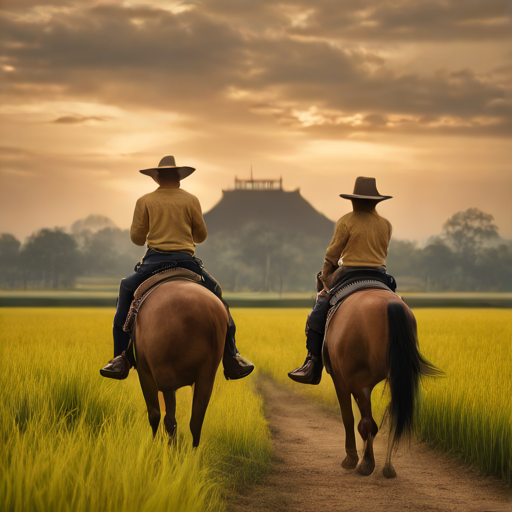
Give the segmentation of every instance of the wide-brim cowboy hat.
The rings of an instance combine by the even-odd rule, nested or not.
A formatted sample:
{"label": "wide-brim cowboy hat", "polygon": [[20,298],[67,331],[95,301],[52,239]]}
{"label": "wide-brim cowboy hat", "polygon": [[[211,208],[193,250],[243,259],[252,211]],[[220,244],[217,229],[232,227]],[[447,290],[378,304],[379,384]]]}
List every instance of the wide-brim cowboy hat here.
{"label": "wide-brim cowboy hat", "polygon": [[385,196],[378,193],[376,186],[376,178],[366,177],[358,177],[356,180],[353,194],[340,194],[340,197],[347,199],[358,199],[371,200],[377,202],[385,200],[392,198],[392,196]]}
{"label": "wide-brim cowboy hat", "polygon": [[187,166],[177,166],[175,160],[174,156],[164,156],[161,160],[158,167],[140,170],[140,173],[150,176],[154,178],[158,176],[158,171],[165,169],[176,169],[181,180],[187,177],[195,171],[195,168]]}

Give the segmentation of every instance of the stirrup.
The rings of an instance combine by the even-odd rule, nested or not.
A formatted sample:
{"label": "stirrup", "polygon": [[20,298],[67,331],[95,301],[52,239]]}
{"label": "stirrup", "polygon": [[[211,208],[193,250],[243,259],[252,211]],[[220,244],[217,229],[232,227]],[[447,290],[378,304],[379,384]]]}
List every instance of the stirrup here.
{"label": "stirrup", "polygon": [[254,369],[254,365],[248,360],[244,358],[238,353],[234,356],[223,357],[224,375],[227,380],[234,380],[243,378],[249,375]]}
{"label": "stirrup", "polygon": [[114,358],[106,365],[100,369],[100,374],[105,377],[114,379],[118,380],[122,380],[126,379],[130,371],[131,365],[124,351],[121,355]]}
{"label": "stirrup", "polygon": [[297,382],[306,384],[317,385],[320,383],[322,376],[323,364],[320,358],[319,358],[309,352],[303,365],[293,371],[288,373],[289,378]]}

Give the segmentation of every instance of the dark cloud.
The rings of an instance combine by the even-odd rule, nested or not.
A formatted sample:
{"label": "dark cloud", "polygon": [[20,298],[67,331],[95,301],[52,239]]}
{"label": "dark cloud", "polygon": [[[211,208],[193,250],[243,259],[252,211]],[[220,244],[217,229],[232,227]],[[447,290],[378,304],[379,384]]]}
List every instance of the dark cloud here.
{"label": "dark cloud", "polygon": [[74,1],[72,0],[2,0],[2,10],[6,12],[14,12],[18,13],[23,12],[27,13],[27,9],[31,9],[37,7],[61,7],[65,6],[69,7],[80,4],[79,0]]}
{"label": "dark cloud", "polygon": [[103,117],[95,116],[67,115],[69,116],[62,116],[52,121],[52,123],[59,124],[82,124],[90,121],[105,122],[107,119]]}
{"label": "dark cloud", "polygon": [[[402,1],[384,2],[324,0],[311,6],[300,1],[276,4],[267,1],[220,0],[202,4],[178,14],[151,6],[124,7],[119,4],[101,4],[54,11],[50,19],[36,20],[6,17],[3,22],[5,49],[3,64],[14,69],[5,75],[5,95],[12,103],[59,99],[102,102],[129,108],[141,108],[175,112],[195,118],[197,124],[219,121],[254,126],[271,120],[311,134],[327,132],[341,135],[363,131],[406,131],[499,135],[509,133],[512,114],[506,84],[508,76],[507,67],[485,75],[470,69],[448,70],[422,74],[397,68],[380,52],[326,40],[326,36],[349,40],[362,32],[375,33],[368,39],[399,39],[444,30],[449,26],[460,35],[469,25],[478,32],[493,26],[495,37],[499,37],[501,24],[508,20],[507,3],[500,0],[453,2]],[[83,123],[94,118],[74,115],[55,119],[56,123]],[[299,34],[324,38],[302,38]],[[359,114],[362,119],[349,119]]]}
{"label": "dark cloud", "polygon": [[368,0],[352,1],[324,0],[316,4],[298,26],[291,27],[290,31],[297,34],[346,40],[371,41],[412,41],[497,40],[510,39],[512,35],[512,8],[509,0],[466,0],[462,2],[458,0],[386,0],[374,2]]}
{"label": "dark cloud", "polygon": [[101,5],[95,8],[55,14],[50,21],[40,23],[4,20],[4,38],[6,49],[4,63],[15,68],[15,72],[9,73],[6,77],[13,93],[29,97],[33,94],[32,83],[42,94],[46,85],[49,95],[55,95],[55,89],[62,95],[82,96],[98,94],[108,98],[112,95],[120,100],[150,104],[164,101],[162,106],[171,107],[179,104],[188,97],[207,97],[211,99],[241,72],[240,66],[244,59],[242,37],[234,28],[197,13],[184,13],[178,16],[166,11],[143,7],[135,9]]}
{"label": "dark cloud", "polygon": [[208,11],[231,20],[236,20],[251,28],[263,31],[281,29],[291,34],[358,42],[379,41],[410,41],[499,40],[510,39],[512,35],[512,3],[508,0],[412,0],[382,0],[378,2],[371,0],[321,0],[314,2],[303,0],[286,0],[278,3],[271,0],[249,1],[225,0],[218,0],[201,4],[203,9],[207,6]]}

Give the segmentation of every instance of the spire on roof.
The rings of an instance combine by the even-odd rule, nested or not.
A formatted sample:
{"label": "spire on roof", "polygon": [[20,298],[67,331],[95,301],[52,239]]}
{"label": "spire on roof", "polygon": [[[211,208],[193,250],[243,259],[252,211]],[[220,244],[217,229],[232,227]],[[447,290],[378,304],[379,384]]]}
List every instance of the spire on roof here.
{"label": "spire on roof", "polygon": [[279,180],[269,179],[254,179],[253,174],[253,167],[251,163],[250,179],[246,180],[242,179],[238,179],[235,175],[235,190],[283,190],[282,185],[282,176]]}

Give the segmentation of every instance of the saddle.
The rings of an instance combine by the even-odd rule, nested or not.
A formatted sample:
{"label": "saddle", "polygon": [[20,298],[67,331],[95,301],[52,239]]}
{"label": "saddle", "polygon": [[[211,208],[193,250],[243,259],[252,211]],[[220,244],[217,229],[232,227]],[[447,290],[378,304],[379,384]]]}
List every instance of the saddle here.
{"label": "saddle", "polygon": [[138,313],[144,302],[149,295],[164,283],[173,280],[186,280],[198,283],[202,282],[202,277],[198,274],[190,270],[179,267],[165,269],[160,271],[144,281],[136,290],[134,294],[134,299],[131,304],[129,312],[123,328],[124,332],[131,332],[134,327]]}
{"label": "saddle", "polygon": [[332,274],[329,278],[332,282],[326,284],[330,285],[329,293],[332,297],[339,289],[356,282],[370,280],[380,282],[384,284],[394,292],[396,289],[397,284],[393,276],[385,272],[385,267],[382,267],[378,270],[371,268],[365,268],[361,267],[337,276],[336,273]]}

